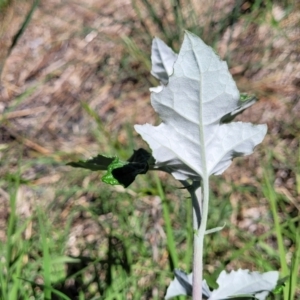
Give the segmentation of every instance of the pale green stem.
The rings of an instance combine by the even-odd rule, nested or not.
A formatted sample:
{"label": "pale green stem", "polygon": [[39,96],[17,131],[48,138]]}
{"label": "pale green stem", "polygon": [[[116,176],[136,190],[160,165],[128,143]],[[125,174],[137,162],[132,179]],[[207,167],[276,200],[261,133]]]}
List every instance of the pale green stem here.
{"label": "pale green stem", "polygon": [[[187,182],[182,181],[182,183],[188,190],[191,196],[193,205],[193,217],[194,239],[194,248],[193,271],[193,300],[202,300],[202,291],[203,269],[203,247],[204,239],[207,223],[208,212],[209,196],[209,181],[207,177],[206,180],[203,180],[200,186],[200,182],[193,182],[193,185],[188,186]],[[203,202],[202,199],[202,191],[203,193]]]}
{"label": "pale green stem", "polygon": [[[209,178],[204,176],[202,183],[202,196],[201,194],[201,190],[198,194],[196,190],[196,194],[198,202],[202,204],[201,209],[201,220],[200,227],[197,233],[195,233],[195,237],[194,258],[194,270],[199,270],[200,274],[198,279],[195,274],[193,280],[193,284],[195,292],[195,298],[193,294],[193,299],[202,300],[202,296],[203,264],[203,248],[205,233],[207,225],[208,216],[209,202]],[[201,199],[203,194],[203,200]],[[199,297],[196,295],[200,295]]]}

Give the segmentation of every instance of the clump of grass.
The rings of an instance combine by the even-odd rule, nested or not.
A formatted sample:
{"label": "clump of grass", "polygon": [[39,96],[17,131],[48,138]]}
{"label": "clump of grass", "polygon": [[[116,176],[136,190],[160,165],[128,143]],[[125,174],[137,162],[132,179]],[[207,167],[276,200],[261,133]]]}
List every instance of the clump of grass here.
{"label": "clump of grass", "polygon": [[13,3],[13,1],[11,0],[0,0],[0,13],[2,9],[3,12],[3,10]]}

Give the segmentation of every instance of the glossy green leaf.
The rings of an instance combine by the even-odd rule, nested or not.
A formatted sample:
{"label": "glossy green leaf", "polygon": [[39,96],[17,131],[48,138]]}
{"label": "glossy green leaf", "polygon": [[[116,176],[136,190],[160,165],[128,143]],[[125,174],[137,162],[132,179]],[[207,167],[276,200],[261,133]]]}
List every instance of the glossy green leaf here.
{"label": "glossy green leaf", "polygon": [[114,169],[123,167],[126,163],[126,162],[121,162],[117,156],[113,161],[108,167],[107,172],[102,178],[102,181],[108,184],[112,185],[116,185],[121,184],[114,176],[112,173],[112,172]]}

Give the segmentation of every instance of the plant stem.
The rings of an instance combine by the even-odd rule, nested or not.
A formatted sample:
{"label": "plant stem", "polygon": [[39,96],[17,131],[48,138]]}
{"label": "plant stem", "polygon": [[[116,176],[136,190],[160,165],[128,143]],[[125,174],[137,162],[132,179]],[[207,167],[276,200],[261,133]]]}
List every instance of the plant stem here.
{"label": "plant stem", "polygon": [[[202,300],[202,288],[203,266],[203,246],[205,233],[206,229],[208,212],[209,196],[209,182],[208,177],[201,182],[195,180],[191,186],[185,181],[181,181],[183,185],[187,188],[191,196],[193,205],[193,218],[194,240],[194,247],[193,270],[193,300]],[[202,191],[203,193],[203,203],[202,200]],[[201,185],[203,188],[202,190]]]}
{"label": "plant stem", "polygon": [[[202,300],[202,291],[203,269],[203,250],[204,238],[206,229],[208,212],[209,196],[209,182],[208,177],[204,177],[202,183],[202,190],[200,185],[194,187],[194,196],[191,198],[195,197],[195,200],[193,200],[194,232],[194,250],[193,273],[193,300]],[[200,210],[200,220],[197,214],[197,210]],[[203,196],[203,202],[202,199],[202,194]]]}

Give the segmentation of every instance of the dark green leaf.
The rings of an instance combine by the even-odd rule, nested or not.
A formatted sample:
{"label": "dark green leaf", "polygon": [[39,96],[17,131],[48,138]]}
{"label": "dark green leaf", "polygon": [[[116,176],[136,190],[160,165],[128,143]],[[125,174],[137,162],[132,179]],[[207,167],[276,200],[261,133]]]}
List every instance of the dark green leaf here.
{"label": "dark green leaf", "polygon": [[149,169],[149,161],[152,157],[150,153],[149,153],[145,150],[141,148],[137,150],[132,150],[134,151],[131,157],[127,160],[128,162],[127,164],[119,168],[114,169],[112,172],[113,176],[125,187],[127,187],[134,181],[136,176],[140,174],[146,174]]}
{"label": "dark green leaf", "polygon": [[254,104],[258,99],[253,95],[241,94],[240,97],[240,99],[237,105],[238,105],[236,109],[233,111],[227,114],[221,118],[221,123],[228,123],[232,121],[237,115],[241,113],[246,109]]}
{"label": "dark green leaf", "polygon": [[149,153],[145,150],[141,148],[139,149],[134,151],[133,155],[128,159],[128,163],[120,167],[112,169],[112,173],[113,177],[121,184],[125,187],[128,187],[135,179],[137,175],[142,174],[146,174],[149,169],[149,161],[152,157],[150,153]]}
{"label": "dark green leaf", "polygon": [[66,164],[73,167],[81,168],[90,169],[88,170],[96,171],[103,170],[107,170],[109,165],[113,162],[115,158],[108,157],[101,155],[99,155],[91,159],[85,161],[81,160],[77,162],[71,162]]}
{"label": "dark green leaf", "polygon": [[85,161],[71,162],[66,164],[73,167],[82,168],[88,169],[94,171],[107,170],[107,173],[102,177],[102,181],[109,184],[114,185],[121,184],[125,187],[128,187],[135,179],[138,174],[145,174],[149,169],[149,165],[154,165],[154,160],[150,153],[145,150],[141,148],[134,151],[133,155],[125,162],[121,161],[117,157],[113,158],[100,155]]}

